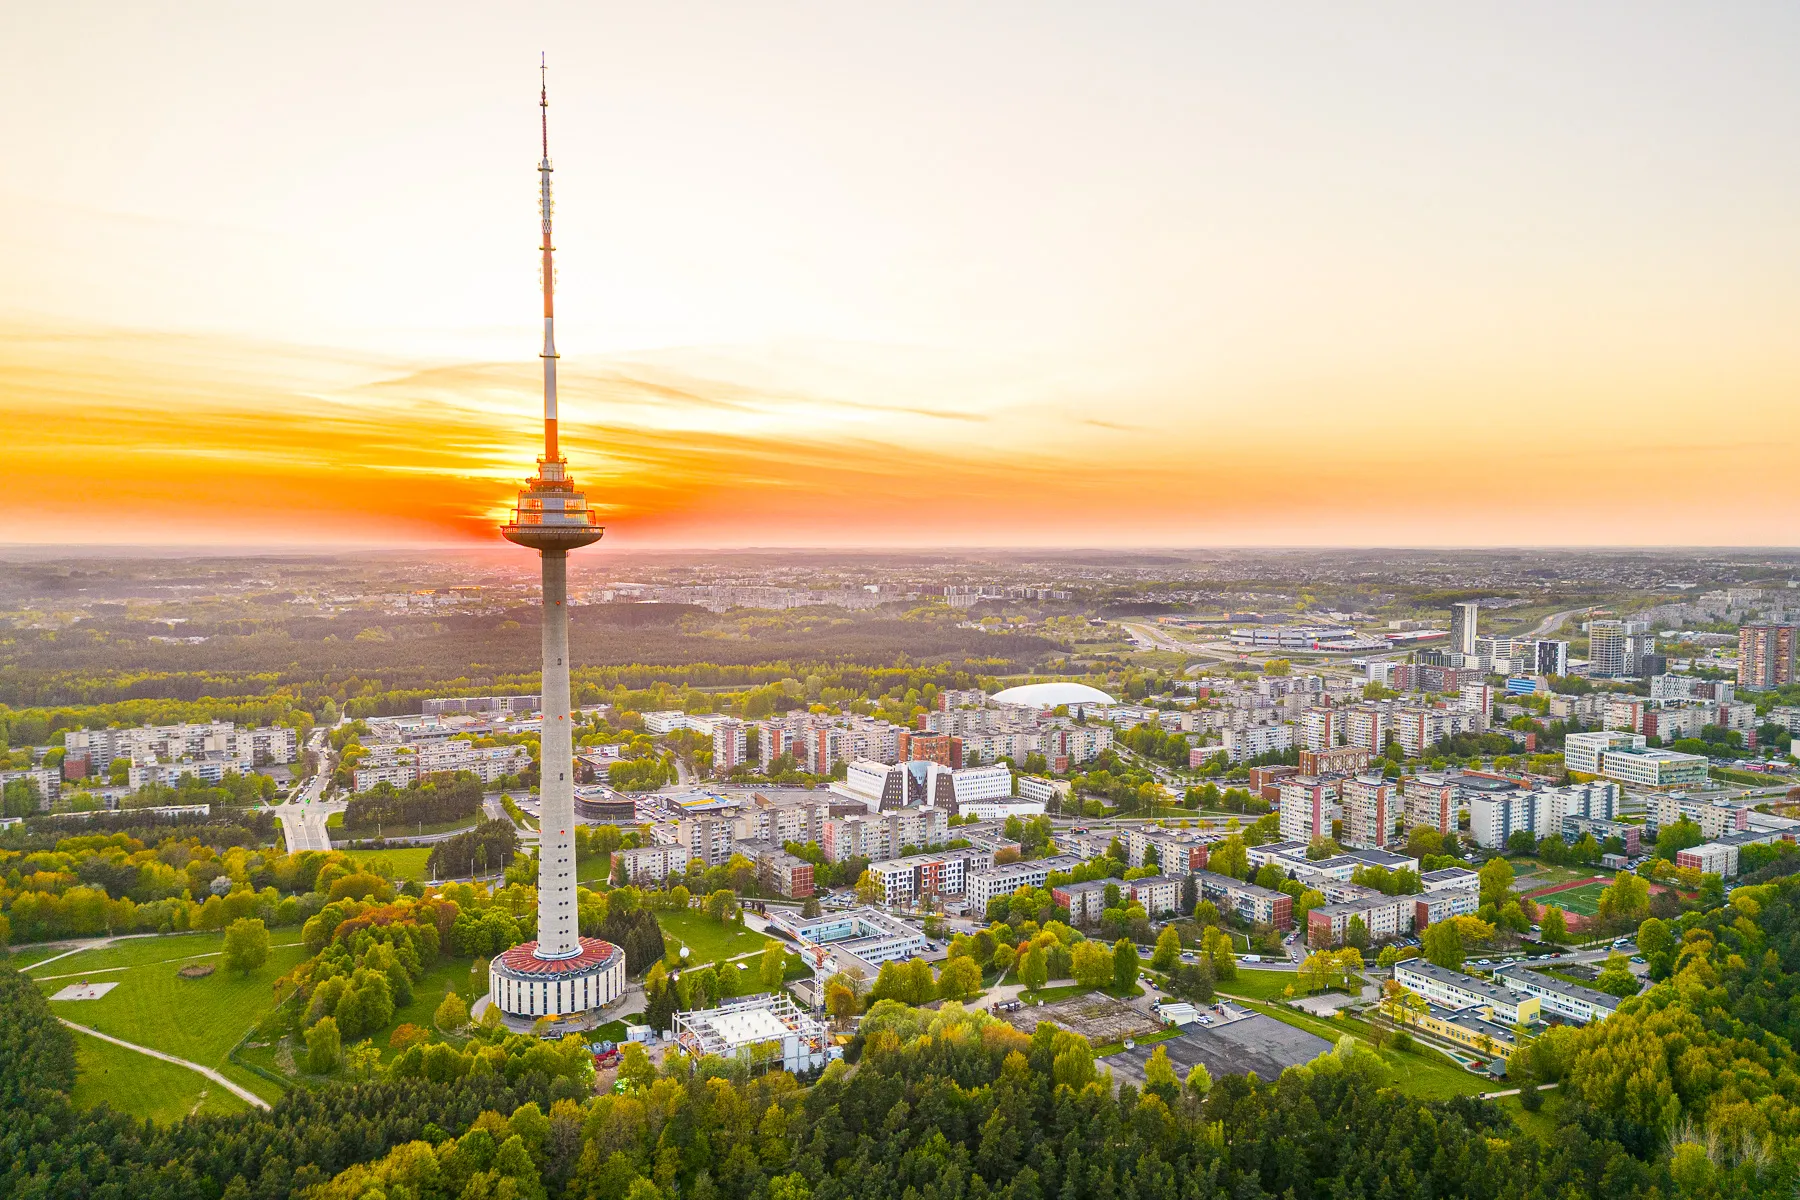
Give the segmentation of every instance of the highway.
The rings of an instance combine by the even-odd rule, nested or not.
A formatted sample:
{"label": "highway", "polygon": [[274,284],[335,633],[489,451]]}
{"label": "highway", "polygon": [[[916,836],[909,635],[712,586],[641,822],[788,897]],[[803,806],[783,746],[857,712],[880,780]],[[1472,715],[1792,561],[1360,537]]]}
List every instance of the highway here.
{"label": "highway", "polygon": [[1547,638],[1570,618],[1591,611],[1594,605],[1580,608],[1562,611],[1548,615],[1535,627],[1523,636],[1527,638]]}

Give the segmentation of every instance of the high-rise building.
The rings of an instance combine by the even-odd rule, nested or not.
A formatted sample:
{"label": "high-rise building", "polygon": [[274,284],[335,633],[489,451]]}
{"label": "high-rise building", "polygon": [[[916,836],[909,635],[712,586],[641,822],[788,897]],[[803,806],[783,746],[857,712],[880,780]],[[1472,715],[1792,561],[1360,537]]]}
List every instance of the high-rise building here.
{"label": "high-rise building", "polygon": [[722,775],[745,763],[747,758],[748,730],[744,722],[734,718],[725,718],[715,725],[713,733],[713,769],[715,774]]}
{"label": "high-rise building", "polygon": [[1476,652],[1476,644],[1479,606],[1476,601],[1452,603],[1450,618],[1450,630],[1448,651],[1472,657]]}
{"label": "high-rise building", "polygon": [[1542,639],[1527,644],[1534,663],[1529,667],[1529,673],[1546,676],[1568,675],[1568,659],[1569,643],[1565,641]]}
{"label": "high-rise building", "polygon": [[1389,814],[1391,784],[1382,776],[1375,773],[1356,776],[1344,782],[1343,803],[1343,841],[1346,846],[1361,848],[1385,848],[1392,831],[1392,820]]}
{"label": "high-rise building", "polygon": [[1313,751],[1327,750],[1339,744],[1335,710],[1328,707],[1315,707],[1307,710],[1304,715],[1304,729],[1306,748]]}
{"label": "high-rise building", "polygon": [[1641,673],[1645,656],[1653,651],[1654,643],[1646,622],[1607,618],[1591,620],[1589,627],[1589,676],[1596,678],[1617,678],[1634,677]]}
{"label": "high-rise building", "polygon": [[1347,744],[1377,754],[1384,753],[1391,730],[1391,722],[1388,709],[1373,704],[1354,707],[1347,715]]}
{"label": "high-rise building", "polygon": [[1334,786],[1326,781],[1312,776],[1288,776],[1280,782],[1280,829],[1283,840],[1310,843],[1314,838],[1331,836],[1332,807]]}
{"label": "high-rise building", "polygon": [[541,553],[542,627],[539,869],[537,939],[513,947],[490,961],[491,998],[502,1013],[522,1018],[586,1012],[613,1002],[624,994],[626,970],[624,950],[600,939],[580,937],[576,893],[575,825],[567,593],[567,553],[600,541],[603,530],[594,523],[583,493],[576,490],[558,446],[553,300],[551,165],[547,144],[547,85],[540,92],[543,149],[539,170],[544,337],[541,355],[544,374],[544,449],[536,474],[520,493],[512,520],[501,529],[508,540]]}
{"label": "high-rise building", "polygon": [[1796,679],[1796,626],[1791,624],[1745,625],[1739,629],[1738,686],[1759,689],[1766,689],[1793,683]]}

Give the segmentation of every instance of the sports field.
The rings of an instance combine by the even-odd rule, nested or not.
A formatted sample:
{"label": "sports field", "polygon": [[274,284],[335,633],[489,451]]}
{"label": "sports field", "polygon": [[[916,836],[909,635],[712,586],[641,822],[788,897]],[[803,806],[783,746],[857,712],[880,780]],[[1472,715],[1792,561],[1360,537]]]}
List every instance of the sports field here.
{"label": "sports field", "polygon": [[1534,897],[1534,902],[1540,906],[1551,905],[1581,916],[1591,917],[1597,915],[1600,896],[1608,885],[1601,882],[1592,882],[1581,886]]}

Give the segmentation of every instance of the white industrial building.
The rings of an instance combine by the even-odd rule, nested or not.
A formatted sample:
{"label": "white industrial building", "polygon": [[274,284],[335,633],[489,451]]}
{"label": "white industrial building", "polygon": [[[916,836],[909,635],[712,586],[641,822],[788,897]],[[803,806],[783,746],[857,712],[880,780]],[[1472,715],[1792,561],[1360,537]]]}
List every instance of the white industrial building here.
{"label": "white industrial building", "polygon": [[786,994],[745,997],[724,1002],[718,1008],[678,1013],[673,1018],[672,1033],[677,1044],[689,1055],[741,1059],[755,1069],[781,1069],[795,1073],[817,1069],[841,1055],[824,1026],[799,1007]]}

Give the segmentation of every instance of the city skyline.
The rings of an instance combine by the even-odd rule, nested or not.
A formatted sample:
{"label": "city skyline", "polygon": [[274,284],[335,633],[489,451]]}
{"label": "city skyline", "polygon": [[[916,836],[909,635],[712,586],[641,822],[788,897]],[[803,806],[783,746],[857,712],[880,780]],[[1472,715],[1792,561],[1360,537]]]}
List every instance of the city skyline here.
{"label": "city skyline", "polygon": [[[80,8],[36,14],[0,53],[0,91],[21,114],[0,145],[21,170],[0,192],[0,414],[13,436],[0,542],[368,545],[368,511],[403,512],[380,540],[429,545],[491,543],[533,437],[535,334],[518,318],[537,283],[517,252],[526,235],[514,97],[543,44],[567,59],[562,395],[574,426],[569,459],[619,546],[1782,545],[1800,484],[1768,464],[1792,455],[1800,240],[1785,217],[1800,191],[1781,139],[1800,98],[1785,74],[1800,28],[1790,14],[1524,8],[1495,23],[1449,15],[1372,32],[1328,8],[1279,16],[1137,6],[1113,12],[916,9],[902,19],[789,5],[748,14],[679,5],[659,13],[547,11],[512,25],[478,17],[419,36],[402,7],[365,17],[337,9],[281,45],[259,15],[151,9],[91,24]],[[70,455],[109,480],[103,496],[65,486]],[[1683,478],[1731,504],[1695,504]]]}

